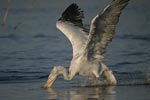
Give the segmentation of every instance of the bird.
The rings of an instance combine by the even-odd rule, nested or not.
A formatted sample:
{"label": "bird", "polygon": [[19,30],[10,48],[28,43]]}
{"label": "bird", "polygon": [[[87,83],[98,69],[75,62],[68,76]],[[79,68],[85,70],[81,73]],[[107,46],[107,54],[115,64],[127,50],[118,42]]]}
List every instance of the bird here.
{"label": "bird", "polygon": [[[50,88],[56,80],[59,75],[61,75],[65,78],[63,79],[68,81],[72,80],[75,76],[76,75],[87,77],[90,79],[99,80],[99,84],[104,85],[117,85],[117,81],[115,75],[114,75],[112,70],[106,65],[103,62],[105,58],[104,54],[108,45],[112,40],[115,34],[115,31],[121,14],[123,9],[127,6],[130,0],[112,0],[110,3],[91,20],[90,27],[89,29],[85,28],[84,24],[83,23],[84,13],[81,9],[76,3],[73,3],[65,9],[61,16],[56,22],[56,27],[68,38],[72,45],[73,52],[73,56],[71,61],[70,64],[69,70],[66,69],[66,67],[60,66],[54,66],[54,67],[51,71],[50,75],[49,75],[47,80],[44,85],[45,88]],[[103,81],[99,78],[104,77]]]}

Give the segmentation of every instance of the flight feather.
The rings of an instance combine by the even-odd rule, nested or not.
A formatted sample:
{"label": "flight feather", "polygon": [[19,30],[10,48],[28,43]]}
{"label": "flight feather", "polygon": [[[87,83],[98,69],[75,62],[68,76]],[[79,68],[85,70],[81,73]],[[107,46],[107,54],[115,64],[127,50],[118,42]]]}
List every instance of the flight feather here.
{"label": "flight feather", "polygon": [[86,48],[85,47],[85,52],[88,58],[89,59],[94,58],[100,60],[102,60],[103,56],[103,53],[105,53],[107,45],[112,41],[113,36],[114,36],[117,23],[118,23],[121,12],[126,6],[128,4],[129,0],[113,0],[108,6],[92,19],[90,27],[89,36],[87,37],[89,37]]}

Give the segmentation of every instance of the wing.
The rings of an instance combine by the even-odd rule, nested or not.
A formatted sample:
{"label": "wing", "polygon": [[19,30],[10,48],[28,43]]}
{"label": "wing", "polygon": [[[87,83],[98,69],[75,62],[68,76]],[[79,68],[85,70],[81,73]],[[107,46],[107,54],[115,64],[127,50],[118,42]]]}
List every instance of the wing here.
{"label": "wing", "polygon": [[78,5],[74,3],[72,4],[68,7],[67,8],[62,14],[61,18],[57,21],[56,25],[59,30],[69,39],[72,45],[73,49],[73,56],[75,56],[79,54],[81,54],[82,50],[83,52],[84,50],[85,49],[88,38],[88,33],[84,27],[83,26],[82,19],[84,18],[84,14],[78,6]]}
{"label": "wing", "polygon": [[62,18],[61,16],[62,20],[67,21],[68,21],[75,24],[76,25],[81,26],[79,27],[83,27],[82,19],[84,18],[84,12],[79,8],[77,4],[74,3],[72,4],[68,7],[66,9],[62,14]]}
{"label": "wing", "polygon": [[114,36],[117,23],[118,23],[121,12],[125,7],[128,4],[129,0],[113,0],[106,8],[95,17],[92,20],[89,33],[89,39],[87,45],[85,49],[85,52],[88,58],[89,59],[94,58],[100,60],[102,60],[103,56],[103,54],[105,51],[107,46],[112,40],[113,36]]}

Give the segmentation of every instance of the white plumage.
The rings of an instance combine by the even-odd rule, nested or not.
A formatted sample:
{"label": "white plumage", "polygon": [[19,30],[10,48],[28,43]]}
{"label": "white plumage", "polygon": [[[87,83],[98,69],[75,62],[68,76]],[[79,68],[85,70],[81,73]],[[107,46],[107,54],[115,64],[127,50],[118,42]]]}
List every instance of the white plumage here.
{"label": "white plumage", "polygon": [[115,33],[116,26],[119,20],[119,19],[121,12],[125,7],[128,4],[129,0],[113,0],[109,5],[92,19],[89,32],[86,28],[85,29],[82,22],[82,18],[84,18],[84,14],[78,6],[74,3],[69,6],[62,14],[61,18],[56,22],[56,26],[70,41],[72,45],[73,49],[73,58],[70,65],[69,72],[65,67],[59,66],[55,66],[51,72],[46,83],[45,83],[44,87],[51,87],[58,75],[62,74],[63,75],[65,80],[72,80],[74,76],[78,74],[82,76],[89,77],[97,80],[102,76],[106,79],[102,80],[99,80],[98,84],[103,85],[116,85],[117,83],[116,79],[112,72],[106,65],[102,63],[104,56],[103,58],[103,53],[105,53],[107,45],[110,43]]}

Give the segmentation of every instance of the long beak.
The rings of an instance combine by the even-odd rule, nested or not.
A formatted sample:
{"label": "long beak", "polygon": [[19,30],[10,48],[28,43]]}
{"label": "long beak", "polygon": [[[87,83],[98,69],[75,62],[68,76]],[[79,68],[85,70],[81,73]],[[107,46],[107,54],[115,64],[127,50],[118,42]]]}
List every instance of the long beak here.
{"label": "long beak", "polygon": [[51,74],[48,78],[47,82],[44,84],[44,88],[48,88],[52,86],[52,85],[55,81],[57,79],[57,75],[53,75]]}

